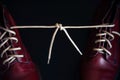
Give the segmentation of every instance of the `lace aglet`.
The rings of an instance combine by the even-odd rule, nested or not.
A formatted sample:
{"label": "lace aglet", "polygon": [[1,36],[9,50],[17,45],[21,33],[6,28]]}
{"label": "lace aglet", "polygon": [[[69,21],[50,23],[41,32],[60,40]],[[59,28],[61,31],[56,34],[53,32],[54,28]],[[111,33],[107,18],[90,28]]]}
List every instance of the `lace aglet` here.
{"label": "lace aglet", "polygon": [[81,55],[83,55],[82,52],[78,51],[80,54]]}
{"label": "lace aglet", "polygon": [[50,59],[48,59],[47,64],[50,64]]}
{"label": "lace aglet", "polygon": [[82,53],[77,46],[75,47],[77,51],[78,51],[80,55],[84,55]]}

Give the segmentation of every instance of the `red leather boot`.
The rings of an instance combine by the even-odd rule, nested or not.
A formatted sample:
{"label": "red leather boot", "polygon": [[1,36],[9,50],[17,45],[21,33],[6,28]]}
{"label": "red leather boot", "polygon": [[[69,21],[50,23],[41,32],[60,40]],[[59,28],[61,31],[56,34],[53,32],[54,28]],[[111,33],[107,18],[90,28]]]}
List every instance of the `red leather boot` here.
{"label": "red leather boot", "polygon": [[2,6],[0,4],[0,74],[2,78],[2,80],[40,80],[38,71],[37,70],[34,64],[31,59],[30,55],[29,54],[25,48],[22,42],[21,43],[21,39],[19,33],[17,29],[10,29],[11,26],[15,26],[15,23],[8,11]]}
{"label": "red leather boot", "polygon": [[114,24],[115,26],[111,28],[109,27],[103,28],[99,28],[93,29],[89,40],[88,43],[88,47],[86,48],[86,52],[83,54],[81,62],[81,77],[82,79],[80,80],[115,80],[116,77],[119,70],[120,64],[120,33],[119,35],[120,29],[120,7],[119,0],[109,1],[111,0],[105,0],[102,2],[107,1],[106,3],[110,5],[103,5],[106,6],[101,9],[102,10],[103,8],[103,11],[99,11],[96,16],[95,23],[93,24],[110,24]]}

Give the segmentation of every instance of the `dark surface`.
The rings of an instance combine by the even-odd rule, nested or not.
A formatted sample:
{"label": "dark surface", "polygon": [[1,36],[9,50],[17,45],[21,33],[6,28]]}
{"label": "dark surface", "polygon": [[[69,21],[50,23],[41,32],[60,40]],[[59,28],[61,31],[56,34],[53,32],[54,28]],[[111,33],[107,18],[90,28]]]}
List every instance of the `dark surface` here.
{"label": "dark surface", "polygon": [[[41,0],[3,0],[3,2],[9,10],[11,13],[16,22],[17,25],[53,25],[56,23],[61,23],[64,25],[87,25],[91,24],[93,15],[99,2],[99,0],[71,0],[73,1],[67,0]],[[50,29],[20,29],[21,36],[25,45],[30,53],[34,61],[37,65],[41,73],[42,79],[43,80],[80,80],[79,77],[79,70],[80,66],[79,63],[80,55],[69,41],[64,33],[59,31],[57,35],[53,49],[51,61],[51,62],[48,66],[47,61],[48,51],[51,38],[54,30]],[[69,33],[73,39],[79,47],[82,52],[88,40],[88,36],[89,32],[88,29],[76,29],[74,30],[68,30]]]}

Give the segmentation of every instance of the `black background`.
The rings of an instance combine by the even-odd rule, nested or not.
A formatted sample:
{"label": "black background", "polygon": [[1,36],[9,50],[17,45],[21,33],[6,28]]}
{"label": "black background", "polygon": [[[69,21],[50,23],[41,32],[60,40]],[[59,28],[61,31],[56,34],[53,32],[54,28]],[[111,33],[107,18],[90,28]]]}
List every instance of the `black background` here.
{"label": "black background", "polygon": [[[91,24],[94,13],[95,12],[100,0],[3,0],[2,2],[4,3],[9,10],[13,17],[16,22],[17,25],[53,25],[56,23],[61,23],[64,25],[87,25]],[[80,55],[69,41],[63,31],[59,31],[57,35],[53,49],[52,56],[50,64],[47,64],[47,61],[49,46],[54,29],[19,29],[20,31],[21,37],[33,60],[35,62],[39,69],[41,73],[42,80],[80,80],[80,76],[79,72],[80,64],[79,66],[80,60]],[[84,49],[88,39],[89,30],[87,29],[78,29],[70,30],[72,29],[68,30],[68,31],[72,38],[76,43],[79,47],[82,52]]]}

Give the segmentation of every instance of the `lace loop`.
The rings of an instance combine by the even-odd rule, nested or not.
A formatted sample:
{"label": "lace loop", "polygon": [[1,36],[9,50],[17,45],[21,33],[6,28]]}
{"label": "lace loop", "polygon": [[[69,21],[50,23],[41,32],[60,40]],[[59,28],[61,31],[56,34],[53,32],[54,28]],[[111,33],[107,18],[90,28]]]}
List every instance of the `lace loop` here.
{"label": "lace loop", "polygon": [[12,30],[1,27],[0,28],[0,29],[4,30],[6,32],[10,33],[14,35],[15,35],[17,34],[13,31]]}
{"label": "lace loop", "polygon": [[116,32],[117,31],[112,31],[112,33],[118,35],[120,38],[120,33]]}
{"label": "lace loop", "polygon": [[13,62],[16,58],[21,58],[25,56],[21,55],[9,55],[9,59],[8,57],[7,59],[3,61],[3,65],[4,64],[8,62],[9,64]]}
{"label": "lace loop", "polygon": [[102,54],[105,54],[106,53],[111,56],[112,55],[106,48],[102,47],[100,48],[94,48],[93,50],[98,52]]}
{"label": "lace loop", "polygon": [[112,45],[110,41],[111,40],[109,40],[105,38],[101,39],[99,39],[95,41],[95,43],[106,42],[108,43],[110,49],[111,47],[112,49]]}

